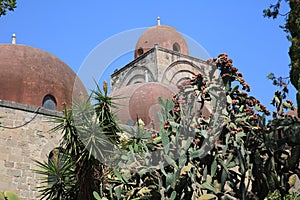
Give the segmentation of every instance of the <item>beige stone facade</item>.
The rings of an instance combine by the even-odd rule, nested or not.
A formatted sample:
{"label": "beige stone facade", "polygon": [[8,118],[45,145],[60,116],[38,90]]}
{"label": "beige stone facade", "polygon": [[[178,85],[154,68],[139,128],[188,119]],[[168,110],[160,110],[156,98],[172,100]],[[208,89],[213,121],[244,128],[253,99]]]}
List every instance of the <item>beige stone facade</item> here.
{"label": "beige stone facade", "polygon": [[[37,187],[41,185],[38,175],[32,171],[37,168],[33,160],[47,161],[50,152],[59,145],[61,133],[48,132],[56,125],[49,121],[51,117],[62,116],[61,112],[46,109],[42,107],[34,106],[44,104],[49,96],[51,105],[57,109],[61,109],[61,104],[67,101],[67,105],[71,105],[75,75],[66,65],[56,58],[40,50],[13,44],[15,45],[2,45],[3,52],[1,57],[8,62],[2,62],[2,74],[1,81],[7,86],[0,95],[0,132],[0,191],[13,191],[23,199],[38,199],[39,194]],[[117,117],[122,124],[133,123],[139,118],[149,125],[158,124],[157,114],[160,110],[157,97],[171,98],[177,92],[176,86],[185,80],[199,72],[203,72],[205,77],[212,67],[205,61],[188,55],[188,47],[182,35],[172,27],[160,25],[160,20],[158,25],[151,28],[143,34],[137,43],[134,60],[118,70],[111,75],[111,92],[126,94],[126,100],[123,111],[119,112]],[[19,56],[19,59],[13,59],[16,47],[20,55],[31,55],[25,57]],[[81,94],[86,94],[85,90],[80,81]],[[36,73],[34,66],[43,74]],[[11,60],[19,62],[12,65]],[[19,96],[22,90],[25,96]],[[24,68],[24,63],[27,63],[27,69]],[[7,94],[11,94],[12,98],[8,98]],[[21,103],[15,103],[10,101],[17,101]],[[68,83],[62,83],[62,79]],[[14,65],[18,67],[15,71]],[[11,50],[10,55],[7,50]],[[17,86],[12,89],[12,85]],[[10,83],[12,79],[14,84]],[[34,82],[38,80],[43,82]]]}
{"label": "beige stone facade", "polygon": [[[115,110],[119,123],[130,125],[135,123],[137,118],[142,120],[147,128],[159,127],[159,124],[157,114],[160,110],[160,106],[158,102],[158,97],[162,97],[162,99],[170,99],[178,92],[177,87],[178,86],[185,81],[191,78],[198,73],[200,73],[210,82],[218,76],[214,71],[215,67],[205,60],[186,55],[179,52],[162,47],[157,44],[151,49],[140,55],[135,59],[120,69],[115,71],[111,76],[111,96],[118,98],[115,103],[121,106]],[[211,105],[207,104],[205,107],[207,115],[211,112]]]}
{"label": "beige stone facade", "polygon": [[56,116],[62,116],[61,112],[50,110],[40,107],[33,106],[1,100],[0,101],[0,151],[0,191],[13,191],[22,199],[38,199],[38,194],[37,188],[40,184],[38,175],[32,171],[32,170],[37,168],[33,160],[33,159],[41,161],[46,160],[51,150],[58,146],[61,135],[60,133],[51,133],[48,131],[56,125],[52,122],[49,122],[50,118]]}
{"label": "beige stone facade", "polygon": [[111,76],[111,91],[117,90],[126,86],[138,83],[153,82],[158,82],[176,86],[177,85],[189,77],[195,75],[195,73],[203,71],[205,76],[209,70],[210,72],[211,66],[205,61],[197,58],[182,54],[178,52],[157,46],[148,51],[131,62],[119,70],[115,71]]}

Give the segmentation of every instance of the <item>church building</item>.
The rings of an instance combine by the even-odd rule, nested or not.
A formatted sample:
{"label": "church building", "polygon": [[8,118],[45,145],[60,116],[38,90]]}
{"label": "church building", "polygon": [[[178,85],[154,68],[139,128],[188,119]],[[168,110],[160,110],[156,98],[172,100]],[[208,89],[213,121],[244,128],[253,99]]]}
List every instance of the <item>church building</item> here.
{"label": "church building", "polygon": [[[62,110],[64,103],[69,109],[72,105],[72,96],[79,97],[88,93],[80,81],[74,81],[77,77],[70,67],[58,58],[51,54],[36,48],[16,43],[15,35],[13,35],[12,44],[0,44],[0,132],[0,191],[13,191],[23,199],[37,199],[39,194],[36,187],[40,185],[39,176],[31,170],[37,169],[33,160],[46,160],[52,150],[58,146],[61,138],[60,133],[48,131],[56,125],[48,120],[50,116],[63,116]],[[207,66],[206,61],[190,56],[187,43],[182,35],[172,27],[160,24],[159,18],[156,26],[151,27],[144,32],[136,43],[133,61],[111,74],[111,96],[125,96],[126,98],[117,99],[117,103],[121,105],[116,114],[120,123],[128,125],[134,125],[137,118],[141,119],[147,127],[158,126],[157,112],[159,112],[158,97],[171,98],[177,91],[177,85]]]}
{"label": "church building", "polygon": [[117,116],[120,123],[130,125],[135,123],[140,118],[148,128],[156,127],[159,125],[157,115],[160,110],[160,106],[158,103],[158,97],[167,98],[172,98],[177,91],[177,86],[185,80],[194,76],[197,72],[204,71],[204,69],[210,68],[206,61],[189,55],[189,51],[187,43],[184,38],[175,28],[160,24],[160,18],[158,18],[157,25],[149,28],[141,35],[136,44],[134,55],[134,60],[115,72],[111,76],[111,95],[122,98],[117,100],[118,105],[122,105],[118,109]]}

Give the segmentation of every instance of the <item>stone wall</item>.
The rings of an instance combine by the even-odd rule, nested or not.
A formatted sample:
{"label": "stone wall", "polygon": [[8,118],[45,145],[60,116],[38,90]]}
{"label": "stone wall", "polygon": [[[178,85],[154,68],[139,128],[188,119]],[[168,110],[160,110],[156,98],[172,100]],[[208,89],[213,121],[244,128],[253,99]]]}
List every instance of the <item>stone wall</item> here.
{"label": "stone wall", "polygon": [[[170,50],[160,47],[156,46],[150,50],[120,69],[114,72],[111,76],[111,91],[117,90],[123,87],[137,83],[152,82],[161,82],[167,84],[176,85],[200,71],[206,70],[208,72],[211,68],[206,61],[186,55]],[[207,73],[202,73],[206,75]]]}
{"label": "stone wall", "polygon": [[186,79],[190,78],[197,73],[201,72],[203,75],[207,75],[211,68],[210,64],[209,66],[206,61],[170,50],[163,48],[159,47],[156,53],[157,61],[158,74],[157,81],[167,84],[174,85],[176,86]]}
{"label": "stone wall", "polygon": [[156,50],[157,49],[153,48],[136,59],[126,65],[120,69],[114,72],[111,76],[111,91],[114,91],[123,87],[134,84],[138,83],[151,82],[157,82],[157,78],[158,74],[157,75],[156,54]]}
{"label": "stone wall", "polygon": [[50,118],[56,116],[62,116],[61,112],[54,111],[39,107],[32,106],[6,101],[0,100],[0,162],[0,191],[13,191],[23,199],[38,199],[39,194],[36,187],[40,185],[39,176],[32,171],[34,169],[38,169],[32,159],[41,161],[46,160],[51,150],[58,146],[61,135],[60,133],[51,133],[48,131],[56,125],[52,122],[48,122]]}

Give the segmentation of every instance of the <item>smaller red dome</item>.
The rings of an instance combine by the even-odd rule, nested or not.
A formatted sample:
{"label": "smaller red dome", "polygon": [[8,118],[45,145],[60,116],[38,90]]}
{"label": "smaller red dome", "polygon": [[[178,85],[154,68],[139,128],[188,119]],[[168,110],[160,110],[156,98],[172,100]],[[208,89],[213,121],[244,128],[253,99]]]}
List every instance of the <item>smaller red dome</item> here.
{"label": "smaller red dome", "polygon": [[188,55],[188,46],[183,36],[175,29],[169,26],[162,25],[159,25],[151,27],[144,32],[139,39],[136,45],[135,52],[135,58],[139,57],[141,55],[154,47],[155,43],[156,44],[160,47],[179,52],[182,54]]}
{"label": "smaller red dome", "polygon": [[118,119],[121,123],[126,124],[135,123],[137,120],[137,118],[142,119],[142,120],[148,128],[152,123],[157,127],[159,126],[159,122],[157,117],[157,113],[160,112],[161,107],[158,102],[158,98],[161,97],[164,101],[168,98],[172,98],[177,92],[176,87],[156,82],[151,82],[147,83],[142,83],[130,85],[122,88],[113,92],[110,96],[118,98],[114,101],[118,106],[116,113]]}

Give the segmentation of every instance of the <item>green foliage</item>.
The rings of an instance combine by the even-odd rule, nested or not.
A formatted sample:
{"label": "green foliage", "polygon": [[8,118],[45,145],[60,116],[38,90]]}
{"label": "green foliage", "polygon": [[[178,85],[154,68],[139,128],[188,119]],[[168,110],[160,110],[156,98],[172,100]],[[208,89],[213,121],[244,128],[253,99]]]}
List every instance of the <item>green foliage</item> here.
{"label": "green foliage", "polygon": [[[244,80],[243,76],[233,64],[226,54],[220,54],[218,58],[209,60],[212,67],[212,75],[218,71],[224,83],[224,89],[213,77],[204,77],[200,72],[179,86],[179,93],[169,100],[158,99],[163,111],[157,115],[161,125],[159,129],[145,129],[140,123],[135,127],[120,134],[121,130],[115,121],[110,109],[113,104],[104,87],[103,91],[94,92],[96,101],[95,105],[88,103],[81,104],[73,110],[65,111],[66,117],[57,119],[60,124],[53,130],[63,130],[63,136],[60,148],[64,150],[73,165],[68,166],[66,172],[76,174],[76,179],[72,187],[78,190],[77,199],[220,199],[254,199],[275,198],[278,192],[287,199],[299,196],[297,192],[299,179],[300,139],[300,124],[298,118],[286,115],[286,111],[295,109],[291,101],[286,99],[287,88],[284,82],[280,82],[273,74],[268,75],[282,90],[275,93],[272,103],[276,109],[273,113],[271,119],[267,122],[267,116],[271,114],[256,98],[248,94],[250,87]],[[112,145],[114,154],[106,158],[114,164],[110,168],[97,160],[106,152],[107,142]],[[40,167],[44,168],[44,175],[55,174],[58,170],[51,169],[51,163],[39,163]],[[204,107],[212,105],[213,109],[211,116],[204,112]],[[50,194],[57,194],[58,190],[52,187]],[[61,178],[62,182],[69,181]],[[221,122],[221,129],[217,128]],[[61,198],[66,198],[64,193]],[[96,110],[96,115],[92,111]]]}
{"label": "green foliage", "polygon": [[[136,139],[128,138],[127,149],[133,155],[138,152],[142,155],[137,160],[136,157],[125,156],[108,176],[106,188],[110,188],[101,197],[108,197],[118,199],[138,199],[142,197],[150,199],[195,199],[235,198],[242,199],[255,198],[262,199],[276,190],[280,190],[284,194],[289,194],[291,186],[288,182],[289,178],[296,175],[299,161],[298,140],[299,126],[298,119],[284,115],[286,109],[294,109],[293,104],[282,94],[286,92],[283,85],[283,91],[276,91],[274,105],[277,109],[273,113],[273,120],[266,122],[266,116],[271,114],[257,99],[247,94],[251,87],[245,82],[242,75],[232,64],[232,60],[228,58],[226,54],[221,54],[218,58],[211,61],[213,66],[218,68],[225,84],[226,94],[226,111],[222,117],[224,117],[223,128],[216,145],[207,151],[201,147],[217,141],[211,140],[207,130],[212,122],[213,118],[207,119],[202,114],[201,107],[199,112],[191,112],[195,108],[200,108],[195,105],[195,101],[209,102],[214,103],[214,93],[213,86],[207,86],[206,79],[199,74],[181,86],[180,92],[173,98],[173,102],[159,100],[163,111],[159,116],[162,126],[160,131],[148,130],[138,130],[142,132],[149,132],[148,138],[140,139],[138,144],[131,141]],[[156,153],[159,158],[164,157],[165,159],[157,161],[157,166],[150,170],[143,163],[154,163],[153,157],[146,157],[150,153]],[[193,137],[188,137],[188,132],[193,132]],[[139,170],[134,172],[132,167]],[[142,153],[136,149],[143,149]]]}
{"label": "green foliage", "polygon": [[15,193],[8,191],[4,191],[6,192],[0,192],[0,200],[20,200],[20,199]]}
{"label": "green foliage", "polygon": [[60,153],[61,156],[55,160],[51,160],[50,158],[48,162],[42,162],[35,160],[36,165],[39,167],[39,170],[33,170],[38,174],[43,175],[41,179],[43,186],[39,187],[39,191],[41,192],[41,198],[52,199],[75,199],[78,189],[76,186],[75,167],[75,165],[71,159],[66,154]]}
{"label": "green foliage", "polygon": [[17,4],[16,0],[0,0],[0,17],[7,14],[7,11],[14,11],[15,7],[16,9],[16,4]]}
{"label": "green foliage", "polygon": [[[65,116],[56,118],[52,120],[58,125],[50,131],[62,131],[62,137],[59,149],[63,153],[59,162],[43,162],[35,161],[41,170],[36,170],[37,173],[44,175],[41,180],[45,184],[39,188],[43,198],[52,199],[83,199],[87,200],[94,199],[93,191],[99,191],[99,184],[105,179],[106,167],[97,159],[101,159],[106,151],[105,147],[118,143],[119,138],[116,134],[120,129],[115,121],[113,114],[111,112],[112,100],[108,95],[104,84],[103,92],[98,86],[98,91],[93,91],[91,97],[84,102],[78,102],[71,110],[64,109]],[[53,184],[47,184],[49,177],[56,177]],[[91,98],[95,103],[94,105],[89,102]]]}
{"label": "green foliage", "polygon": [[280,14],[280,7],[282,3],[282,0],[277,0],[276,4],[271,4],[269,8],[264,10],[264,16],[267,17],[275,19],[278,15],[283,16],[284,16],[286,21],[285,25],[281,26],[286,33],[288,34],[287,37],[291,43],[290,49],[289,50],[289,54],[291,61],[290,79],[292,84],[297,90],[298,91],[297,96],[298,112],[298,116],[300,116],[300,75],[299,77],[300,71],[300,34],[299,36],[300,28],[300,5],[298,0],[284,0],[289,4],[290,10],[288,13],[284,14]]}
{"label": "green foliage", "polygon": [[269,200],[276,200],[280,199],[287,200],[300,200],[300,198],[299,193],[294,192],[290,194],[285,194],[283,197],[279,190],[275,190],[275,191],[269,194],[268,197]]}

